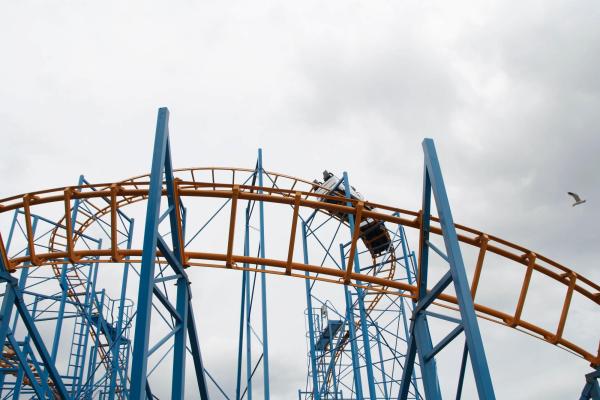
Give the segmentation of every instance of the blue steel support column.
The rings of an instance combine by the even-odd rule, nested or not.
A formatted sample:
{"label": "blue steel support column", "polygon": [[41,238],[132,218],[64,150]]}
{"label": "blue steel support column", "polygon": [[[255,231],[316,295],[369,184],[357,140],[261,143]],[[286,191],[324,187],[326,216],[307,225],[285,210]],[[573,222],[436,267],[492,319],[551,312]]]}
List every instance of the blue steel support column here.
{"label": "blue steel support column", "polygon": [[414,337],[414,342],[410,344],[416,345],[416,348],[420,366],[425,393],[427,399],[441,399],[441,392],[438,379],[437,371],[437,367],[434,357],[427,361],[424,356],[429,353],[433,348],[431,337],[425,314],[423,313],[418,313],[414,317],[414,326],[410,337]]}
{"label": "blue steel support column", "polygon": [[[252,360],[251,337],[251,322],[250,318],[251,314],[251,304],[250,281],[250,273],[247,269],[242,272],[246,276],[245,280],[246,308],[245,312],[246,336],[246,374],[247,396],[248,400],[252,400]],[[244,256],[249,256],[250,246],[249,238],[250,232],[249,233],[250,225],[250,205],[249,203],[246,212],[245,230],[244,249]],[[244,263],[245,268],[249,267],[248,263]]]}
{"label": "blue steel support column", "polygon": [[[12,311],[14,303],[14,293],[11,291],[5,290],[4,296],[0,302],[0,346],[2,346],[6,341],[9,330],[9,324],[12,317]],[[5,250],[0,250],[0,251],[8,251],[17,222],[19,211],[18,209],[14,212]],[[0,371],[0,399],[2,395],[4,385],[5,372]],[[18,318],[15,318],[12,331],[15,331]],[[19,370],[18,379],[20,376],[22,380],[23,370]],[[15,386],[15,391],[17,390],[17,386]],[[0,283],[2,280],[0,277]],[[0,257],[2,257],[1,253]]]}
{"label": "blue steel support column", "polygon": [[[405,399],[408,392],[408,379],[414,365],[415,354],[419,355],[426,395],[429,398],[440,398],[439,389],[435,387],[433,382],[435,354],[460,333],[464,332],[479,398],[495,400],[494,391],[476,318],[474,307],[447,195],[434,145],[432,139],[424,139],[423,146],[425,163],[423,193],[423,204],[421,220],[420,255],[419,259],[417,304],[413,312],[408,352],[399,395],[399,399]],[[457,327],[433,348],[425,320],[425,310],[452,281],[454,285],[461,319]],[[429,248],[433,246],[429,241],[432,192],[436,205],[447,255],[441,255],[449,264],[449,270],[444,276],[431,290],[427,291],[427,280]]]}
{"label": "blue steel support column", "polygon": [[250,281],[250,271],[243,271],[247,274],[246,281],[246,348],[246,374],[247,396],[248,400],[252,400],[253,394],[252,374],[253,370],[252,363],[252,356],[251,333],[251,322],[250,318],[251,314],[251,304]]}
{"label": "blue steel support column", "polygon": [[158,237],[158,227],[160,215],[160,204],[161,200],[164,163],[168,137],[167,129],[169,114],[167,108],[160,108],[158,116],[150,179],[142,255],[142,260],[140,272],[140,281],[138,294],[136,322],[134,340],[132,377],[131,382],[131,398],[137,400],[142,399],[146,397],[145,389],[147,380],[147,358],[151,317],[152,298],[154,279],[155,261]]}
{"label": "blue steel support column", "polygon": [[[5,343],[9,329],[9,325],[12,314],[12,310],[14,302],[14,299],[11,294],[13,292],[6,291],[0,303],[0,346]],[[17,225],[17,219],[20,211],[18,209],[14,211],[10,229],[6,243],[6,248],[5,250],[7,253],[11,243],[15,228]],[[1,399],[4,384],[5,372],[0,372],[0,397]],[[15,317],[12,329],[13,333],[16,329],[18,318]],[[22,380],[23,371],[19,370],[19,375]],[[21,282],[19,282],[19,287],[21,287]],[[15,391],[17,390],[17,386],[15,386]],[[23,271],[21,277],[23,277]]]}
{"label": "blue steel support column", "polygon": [[[373,371],[371,351],[367,320],[364,305],[364,293],[363,289],[357,287],[356,290],[358,299],[359,313],[361,324],[360,328],[363,332],[362,336],[367,376],[370,398],[375,400],[377,396]],[[351,199],[351,193],[348,175],[345,171],[343,174],[343,181],[346,197]],[[355,252],[353,266],[354,272],[361,273],[358,252]],[[353,215],[349,214],[348,217],[349,222],[350,234],[352,237],[355,227]],[[352,205],[349,201],[346,205],[350,206]],[[357,280],[358,285],[362,283]],[[342,252],[342,259],[344,256]]]}
{"label": "blue steel support column", "polygon": [[[409,254],[408,247],[406,244],[406,234],[403,226],[399,224],[399,229],[400,233],[403,256],[407,278],[408,283],[412,286],[414,281],[412,276],[415,274],[414,267],[414,253]],[[405,334],[405,338],[409,339],[409,330],[406,315],[404,300],[403,298],[400,298],[400,312],[402,313],[403,325]],[[419,390],[417,384],[416,373],[413,367],[411,378],[412,382],[415,392],[415,398],[419,400]],[[410,268],[409,263],[412,262],[413,268]]]}
{"label": "blue steel support column", "polygon": [[[437,376],[437,370],[435,359],[425,360],[423,355],[430,352],[433,346],[425,314],[415,312],[416,306],[411,317],[410,335],[408,339],[408,347],[402,379],[399,398],[406,399],[408,395],[410,381],[413,375],[414,364],[416,356],[418,355],[426,398],[431,399],[441,399],[441,393]],[[419,255],[419,265],[417,279],[418,297],[419,301],[427,295],[427,283],[429,254],[427,245],[429,237],[431,204],[431,183],[425,167],[423,182],[423,192],[421,218],[421,233]]]}
{"label": "blue steel support column", "polygon": [[[265,400],[270,400],[269,369],[268,332],[267,315],[266,284],[266,273],[261,273],[261,289],[262,327],[263,363],[264,385],[264,396]],[[260,230],[260,257],[264,259],[265,257],[264,219],[264,205],[262,200],[259,203]],[[263,174],[262,149],[258,149],[258,180],[259,188],[258,193],[263,194]],[[262,265],[260,269],[265,270],[265,265]]]}
{"label": "blue steel support column", "polygon": [[209,400],[208,388],[207,383],[206,376],[200,349],[200,344],[196,328],[195,319],[191,301],[188,306],[188,313],[187,324],[188,336],[190,343],[190,347],[192,351],[192,356],[194,363],[197,383],[199,388],[200,398],[202,400]]}
{"label": "blue steel support column", "polygon": [[600,367],[596,366],[596,370],[586,375],[586,383],[580,397],[580,400],[590,400],[588,399],[596,400],[600,400],[600,386],[598,381],[600,378]]}
{"label": "blue steel support column", "polygon": [[181,316],[181,321],[176,324],[176,328],[173,362],[173,367],[172,399],[183,399],[185,391],[185,375],[186,353],[186,330],[188,319],[188,313],[189,295],[187,281],[185,278],[179,277],[177,281],[176,307],[178,312]]}
{"label": "blue steel support column", "polygon": [[[14,298],[5,290],[5,294],[0,302],[0,347],[5,343],[9,329],[9,325],[12,314],[12,310],[14,302]],[[12,221],[6,245],[6,252],[9,249],[19,213],[19,208],[13,214]],[[0,398],[2,398],[3,387],[4,387],[5,372],[0,371]],[[13,331],[15,331],[17,321],[16,317],[13,326]],[[20,370],[20,375],[22,378],[22,371]],[[17,388],[15,385],[15,391]]]}
{"label": "blue steel support column", "polygon": [[[154,275],[157,246],[177,276],[176,324],[173,331],[175,338],[174,345],[172,395],[172,399],[183,399],[185,386],[186,339],[189,336],[201,399],[209,399],[196,329],[190,303],[189,281],[183,265],[183,245],[181,212],[177,190],[177,184],[174,179],[170,151],[168,125],[169,113],[166,108],[160,108],[158,114],[150,181],[140,276],[133,356],[133,367],[131,383],[131,398],[137,400],[148,396],[147,368],[148,346],[151,317],[152,295],[155,288]],[[163,171],[165,176],[173,252],[172,252],[157,231],[160,220],[160,206],[163,183]],[[157,296],[161,293],[157,291]]]}
{"label": "blue steel support column", "polygon": [[[114,400],[116,389],[116,382],[118,363],[119,359],[120,345],[123,334],[123,323],[126,293],[130,263],[126,261],[124,267],[122,279],[120,296],[119,301],[119,307],[117,320],[116,335],[115,341],[117,342],[113,349],[112,369],[109,396],[109,400]],[[134,220],[131,218],[129,226],[127,242],[127,249],[131,248],[134,225]],[[121,389],[123,393],[126,393],[126,385],[127,379],[121,382]]]}
{"label": "blue steel support column", "polygon": [[490,400],[495,398],[494,390],[474,309],[473,301],[468,282],[448,199],[435,147],[432,139],[424,139],[423,144],[427,171],[431,181],[431,187],[435,200],[438,212],[451,273],[458,302],[469,354],[479,397]]}
{"label": "blue steel support column", "polygon": [[[353,368],[353,375],[357,400],[363,400],[364,396],[363,397],[362,380],[360,370],[360,363],[358,351],[358,347],[356,341],[357,339],[355,329],[353,306],[350,292],[347,285],[344,285],[344,291],[346,307],[346,319],[348,323],[349,331],[349,337],[351,348],[351,356]],[[342,269],[346,269],[346,265],[343,244],[340,244],[341,264]]]}
{"label": "blue steel support column", "polygon": [[[243,357],[244,330],[246,333],[246,391],[249,400],[252,400],[252,363],[250,315],[251,317],[251,306],[250,275],[249,271],[245,270],[242,273],[242,294],[240,314],[240,321],[238,351],[238,363],[236,393],[236,400],[240,400],[244,395],[241,388],[242,365]],[[244,256],[250,256],[250,228],[251,202],[248,202],[245,210],[244,237]],[[248,268],[249,264],[244,261],[243,268]],[[254,179],[256,179],[256,175],[257,170],[254,171]]]}
{"label": "blue steel support column", "polygon": [[[317,373],[318,375],[316,360],[316,356],[314,340],[314,326],[312,306],[311,282],[308,278],[310,272],[305,271],[306,278],[305,280],[307,304],[308,314],[309,340],[310,356],[312,372],[313,394],[313,399],[320,400],[320,395],[318,379]],[[302,226],[303,250],[304,264],[309,265],[306,225],[303,221]],[[331,342],[331,346],[333,346],[333,342]]]}
{"label": "blue steel support column", "polygon": [[385,370],[385,366],[382,349],[381,340],[381,336],[379,327],[377,323],[375,323],[376,334],[377,340],[378,350],[380,362],[380,366],[382,377],[382,382],[384,395],[384,399],[389,399],[387,387],[387,380]]}
{"label": "blue steel support column", "polygon": [[[192,297],[189,280],[183,269],[183,262],[181,262],[179,267],[174,269],[179,270],[179,275],[185,277],[185,287],[187,302],[187,321],[186,325],[182,325],[182,329],[187,329],[187,337],[189,340],[189,346],[194,365],[194,370],[201,400],[209,400],[208,387],[205,370],[201,353],[200,343],[195,321],[195,315],[191,300]],[[181,256],[176,260],[183,260],[183,254],[185,239],[185,230],[187,215],[186,208],[182,206],[177,197],[177,201],[173,203],[173,209],[181,210],[180,218],[181,234],[178,233],[179,241],[179,245],[175,240],[173,236],[173,247]],[[167,165],[167,170],[171,171],[167,179],[167,183],[173,183],[173,172],[170,160]],[[173,222],[177,216],[171,211],[171,225],[173,230]],[[171,194],[175,199],[175,187],[173,184]],[[184,312],[182,306],[179,312]],[[166,154],[170,156],[170,151]],[[186,348],[184,344],[184,352]]]}
{"label": "blue steel support column", "polygon": [[459,378],[457,386],[456,395],[456,400],[460,400],[462,395],[462,390],[464,382],[464,376],[466,368],[467,357],[468,353],[468,348],[466,344],[465,342],[463,353],[461,361],[461,365],[459,374]]}
{"label": "blue steel support column", "polygon": [[240,305],[241,303],[239,328],[238,347],[237,369],[236,382],[236,393],[235,400],[240,400],[241,392],[241,379],[242,365],[243,345],[244,331],[245,301],[245,297],[246,275],[244,270],[242,275],[241,296]]}
{"label": "blue steel support column", "polygon": [[[190,298],[187,275],[179,274],[177,281],[176,309],[181,317],[174,328],[176,331],[174,343],[173,366],[172,399],[183,399],[185,391],[186,338],[186,330],[188,322],[188,307]],[[167,130],[167,139],[164,166],[168,205],[171,210],[169,214],[173,254],[182,267],[184,261],[182,256],[183,244],[182,234],[180,230],[181,224],[181,217],[176,183],[174,182],[172,162],[169,139],[168,138],[168,124],[165,129]]]}

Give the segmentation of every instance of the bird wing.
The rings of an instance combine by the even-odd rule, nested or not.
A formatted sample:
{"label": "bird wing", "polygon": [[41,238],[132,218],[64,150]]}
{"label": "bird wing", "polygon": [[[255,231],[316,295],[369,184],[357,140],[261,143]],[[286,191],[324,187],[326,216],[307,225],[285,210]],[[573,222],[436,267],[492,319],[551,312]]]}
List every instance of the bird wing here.
{"label": "bird wing", "polygon": [[581,199],[579,195],[575,193],[571,192],[568,192],[568,195],[572,196],[575,200],[577,202],[581,201]]}

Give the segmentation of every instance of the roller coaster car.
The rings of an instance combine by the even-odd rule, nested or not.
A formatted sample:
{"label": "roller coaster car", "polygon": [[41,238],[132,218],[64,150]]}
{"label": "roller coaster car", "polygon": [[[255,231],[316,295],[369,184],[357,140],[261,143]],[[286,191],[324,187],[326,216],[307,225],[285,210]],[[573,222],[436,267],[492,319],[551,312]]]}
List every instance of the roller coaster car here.
{"label": "roller coaster car", "polygon": [[368,218],[360,222],[360,237],[374,258],[389,250],[392,245],[391,239],[387,229],[382,221],[377,221],[371,218]]}
{"label": "roller coaster car", "polygon": [[[383,221],[377,221],[369,217],[362,219],[360,226],[360,237],[373,257],[376,257],[387,251],[391,246],[391,239]],[[343,181],[325,169],[323,172],[323,182],[316,180],[313,181],[315,185],[313,187],[314,193],[322,195],[333,196],[343,198],[339,200],[324,197],[321,201],[333,204],[344,204],[346,196],[343,186]],[[328,213],[337,219],[346,222],[348,221],[348,214],[327,210]],[[350,197],[355,200],[364,201],[364,197],[352,186],[350,188]],[[373,207],[365,205],[365,210],[373,210]]]}

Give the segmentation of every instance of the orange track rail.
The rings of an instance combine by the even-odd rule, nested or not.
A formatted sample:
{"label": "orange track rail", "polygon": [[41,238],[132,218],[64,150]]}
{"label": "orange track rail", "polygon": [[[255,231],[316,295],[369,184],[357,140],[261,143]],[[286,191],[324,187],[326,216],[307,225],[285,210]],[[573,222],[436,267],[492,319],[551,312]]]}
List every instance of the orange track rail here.
{"label": "orange track rail", "polygon": [[[547,342],[569,350],[595,365],[600,365],[600,349],[589,350],[566,339],[563,335],[571,304],[572,295],[576,292],[595,305],[600,305],[600,286],[570,269],[528,249],[494,236],[457,224],[457,234],[461,242],[478,248],[479,253],[472,282],[472,292],[475,297],[481,273],[485,267],[485,257],[487,253],[493,253],[524,267],[525,274],[514,313],[510,314],[476,302],[475,309],[479,317],[522,330]],[[110,247],[96,250],[79,250],[75,248],[76,239],[87,227],[85,222],[67,236],[67,250],[36,252],[31,226],[31,209],[44,204],[55,203],[65,203],[65,209],[70,210],[70,201],[77,199],[108,198],[112,200],[105,208],[98,210],[98,215],[111,214],[113,222],[118,209],[132,203],[144,200],[147,196],[148,183],[143,176],[122,182],[45,190],[11,197],[0,200],[0,213],[22,208],[25,213],[29,255],[9,259],[10,269],[15,271],[28,261],[37,266],[63,263],[65,258],[73,262],[86,257],[98,257],[101,263],[119,262],[128,257],[128,262],[137,263],[141,262],[142,249],[118,249],[116,237],[111,240]],[[357,214],[357,208],[362,208],[362,218],[371,218],[416,229],[420,228],[419,213],[379,204],[365,202],[365,208],[357,207],[357,201],[351,201],[351,206],[327,203],[321,200],[331,197],[293,189],[298,181],[307,186],[310,182],[282,175],[273,174],[293,181],[292,189],[262,188],[263,194],[257,193],[258,187],[231,183],[203,182],[180,180],[176,181],[178,195],[183,198],[189,197],[238,199],[231,204],[237,204],[237,200],[251,200],[311,209]],[[386,278],[296,262],[289,256],[285,259],[258,258],[234,254],[232,244],[235,239],[235,226],[232,222],[227,239],[227,253],[212,253],[193,251],[184,251],[184,258],[186,266],[199,266],[243,270],[243,263],[250,264],[248,270],[304,278],[304,271],[320,274],[312,279],[341,284],[349,277],[349,285],[358,286],[356,281],[367,283],[370,291],[415,297],[417,292],[416,286]],[[565,295],[559,321],[554,330],[550,331],[525,320],[521,317],[533,273],[545,275],[564,287]],[[456,310],[456,297],[442,293],[438,298],[438,305]],[[441,235],[441,229],[437,219],[432,219],[431,233]],[[288,254],[293,254],[294,240],[290,240]],[[235,171],[251,171],[223,168],[235,175]],[[116,235],[116,227],[113,223],[112,234]],[[258,267],[263,265],[270,267],[264,270]],[[367,205],[373,210],[365,210]],[[296,225],[290,221],[290,227]]]}

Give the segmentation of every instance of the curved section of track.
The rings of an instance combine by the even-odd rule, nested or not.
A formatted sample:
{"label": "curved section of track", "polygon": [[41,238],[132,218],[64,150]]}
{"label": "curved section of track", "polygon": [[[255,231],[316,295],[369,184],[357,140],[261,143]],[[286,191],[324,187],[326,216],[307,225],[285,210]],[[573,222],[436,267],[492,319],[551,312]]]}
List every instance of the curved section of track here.
{"label": "curved section of track", "polygon": [[[524,268],[525,278],[521,285],[515,313],[507,313],[474,301],[478,316],[521,330],[575,353],[594,365],[600,365],[600,351],[573,342],[563,336],[573,296],[576,292],[595,307],[600,305],[600,286],[570,269],[530,250],[497,237],[457,224],[458,239],[463,243],[475,247],[479,253],[472,284],[475,292],[481,273],[485,268],[486,254],[493,253]],[[271,189],[241,182],[235,178],[236,171],[248,174],[251,170],[229,168],[215,169],[181,169],[176,184],[178,195],[182,198],[213,198],[249,200],[315,210],[357,215],[357,200],[350,200],[351,206],[329,203],[322,200],[335,200],[334,197],[311,193],[312,182],[278,174],[271,174],[276,177]],[[344,271],[334,267],[305,264],[291,259],[262,258],[237,255],[229,244],[225,253],[186,250],[184,254],[186,265],[242,270],[245,262],[254,271],[305,278],[304,271],[320,274],[314,279],[338,284],[369,285],[368,290],[416,297],[417,287],[390,278]],[[111,215],[115,221],[119,208],[146,199],[148,183],[142,175],[123,182],[53,189],[16,196],[0,200],[0,213],[21,208],[29,219],[34,208],[46,204],[63,203],[66,211],[74,199],[109,198],[107,206],[97,210],[97,215],[88,217],[88,224],[100,215]],[[30,234],[29,255],[16,257],[8,261],[13,272],[28,261],[37,266],[63,263],[65,258],[73,262],[84,257],[98,257],[101,263],[119,262],[126,256],[132,264],[141,262],[141,249],[124,250],[118,247],[116,238],[105,248],[92,250],[75,248],[76,238],[85,230],[86,221],[79,225],[74,232],[68,232],[69,220],[67,211],[64,218],[67,246],[60,249],[50,246],[46,251],[38,252]],[[531,277],[542,274],[564,288],[565,295],[558,323],[553,330],[546,329],[522,318],[523,305],[527,296]],[[371,210],[362,209],[363,217],[420,230],[419,213],[379,204],[364,202]],[[439,306],[456,309],[456,297],[443,293],[439,298]],[[216,171],[229,171],[234,177],[226,183],[214,178]],[[194,171],[212,172],[213,179],[201,181],[194,178]],[[235,229],[232,223],[225,241],[232,244],[235,239]],[[436,219],[432,220],[431,233],[441,235],[441,229]],[[286,189],[276,184],[277,179],[287,180]],[[293,254],[294,241],[290,241],[290,250]],[[112,231],[116,236],[116,226]],[[28,222],[27,231],[31,229]]]}

